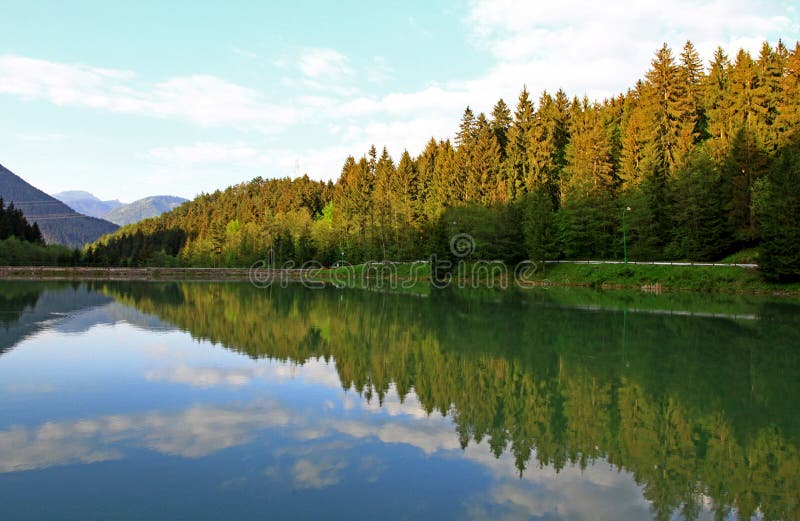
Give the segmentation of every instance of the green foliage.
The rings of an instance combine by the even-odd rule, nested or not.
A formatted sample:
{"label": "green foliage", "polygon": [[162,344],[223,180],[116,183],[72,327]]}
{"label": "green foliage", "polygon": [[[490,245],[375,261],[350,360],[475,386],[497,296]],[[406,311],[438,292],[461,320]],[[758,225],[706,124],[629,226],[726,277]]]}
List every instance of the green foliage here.
{"label": "green foliage", "polygon": [[761,252],[759,263],[761,270],[768,279],[778,281],[800,281],[800,191],[800,145],[796,145],[785,150],[771,168],[766,178],[755,186],[756,212],[759,221],[762,240]]}
{"label": "green foliage", "polygon": [[731,183],[703,150],[698,150],[689,160],[688,165],[677,174],[674,182],[670,184],[673,227],[672,241],[666,248],[668,257],[694,260],[716,260],[731,252],[733,241],[733,230],[726,212],[726,202],[729,198]]}
{"label": "green foliage", "polygon": [[52,245],[46,246],[40,242],[30,242],[13,236],[5,239],[0,239],[0,266],[22,266],[53,265],[68,266],[77,264],[81,259],[80,252],[60,245]]}
{"label": "green foliage", "polygon": [[0,198],[0,240],[4,240],[10,237],[15,237],[21,240],[34,243],[43,244],[45,243],[37,223],[29,224],[22,211],[15,207],[12,201],[7,208],[1,196]]}

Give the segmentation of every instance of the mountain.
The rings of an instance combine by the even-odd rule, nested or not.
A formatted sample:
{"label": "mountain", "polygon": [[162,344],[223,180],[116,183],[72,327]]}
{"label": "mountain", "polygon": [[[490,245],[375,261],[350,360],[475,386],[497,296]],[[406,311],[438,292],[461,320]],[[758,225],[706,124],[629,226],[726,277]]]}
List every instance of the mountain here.
{"label": "mountain", "polygon": [[126,205],[118,200],[103,201],[87,191],[74,190],[61,192],[52,196],[61,201],[77,212],[90,216],[104,219],[121,226],[134,223],[144,219],[157,216],[178,206],[187,200],[179,197],[162,195],[143,198]]}
{"label": "mountain", "polygon": [[66,191],[55,194],[53,196],[67,205],[74,210],[85,215],[104,219],[104,215],[124,205],[118,200],[103,201],[92,194],[88,192],[74,190],[76,191]]}
{"label": "mountain", "polygon": [[187,201],[188,200],[179,197],[162,195],[147,197],[119,207],[110,211],[103,216],[105,219],[121,226],[134,223],[147,218],[159,216],[163,213],[171,210]]}
{"label": "mountain", "polygon": [[77,212],[62,202],[34,187],[0,164],[0,195],[6,203],[13,202],[16,207],[22,210],[26,218],[30,223],[37,222],[46,242],[63,244],[72,247],[80,247],[87,243],[91,243],[103,235],[115,231],[119,226],[105,220],[87,216]]}

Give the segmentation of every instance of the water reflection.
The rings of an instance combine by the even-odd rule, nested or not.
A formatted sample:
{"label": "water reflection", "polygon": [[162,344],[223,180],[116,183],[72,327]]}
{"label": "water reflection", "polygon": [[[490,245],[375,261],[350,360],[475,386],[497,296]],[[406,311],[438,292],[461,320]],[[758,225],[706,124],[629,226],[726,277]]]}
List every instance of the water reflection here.
{"label": "water reflection", "polygon": [[[796,397],[800,396],[800,362],[797,306],[783,301],[744,299],[711,301],[684,295],[670,297],[562,292],[510,295],[501,303],[480,294],[435,294],[427,300],[362,292],[288,290],[260,291],[246,285],[98,283],[90,286],[20,287],[4,300],[2,351],[23,343],[33,351],[58,337],[52,314],[64,313],[71,332],[101,333],[110,324],[125,323],[124,335],[134,339],[129,352],[119,345],[113,354],[123,361],[135,360],[156,329],[180,328],[198,341],[228,348],[224,353],[174,338],[135,368],[139,379],[116,384],[128,392],[150,392],[159,399],[125,404],[132,413],[96,413],[62,420],[49,409],[27,423],[5,419],[0,426],[0,472],[13,473],[69,464],[135,459],[141,450],[197,461],[254,446],[242,461],[258,460],[259,470],[226,480],[222,489],[246,489],[254,478],[308,494],[347,487],[354,480],[389,485],[400,469],[414,470],[416,481],[435,487],[442,478],[451,482],[461,511],[436,504],[433,491],[413,488],[394,493],[411,496],[395,507],[399,513],[418,503],[428,516],[462,517],[533,516],[574,519],[743,517],[797,518],[800,463]],[[68,294],[69,309],[43,303],[50,294]],[[391,510],[385,502],[371,505],[379,514]],[[37,309],[50,318],[25,321]],[[96,312],[111,305],[130,311]],[[0,359],[0,378],[6,362],[8,355]],[[102,368],[118,373],[109,362]],[[410,456],[402,446],[419,451]]]}

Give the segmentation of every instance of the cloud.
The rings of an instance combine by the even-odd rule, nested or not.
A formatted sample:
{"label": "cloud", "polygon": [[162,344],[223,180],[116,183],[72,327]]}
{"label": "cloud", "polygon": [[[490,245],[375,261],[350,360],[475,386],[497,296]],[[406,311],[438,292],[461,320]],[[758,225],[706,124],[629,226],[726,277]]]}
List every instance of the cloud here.
{"label": "cloud", "polygon": [[230,408],[197,406],[178,413],[153,412],[139,415],[115,415],[83,420],[45,423],[38,427],[27,429],[16,427],[0,432],[0,473],[21,471],[79,462],[86,463],[123,458],[125,447],[145,447],[163,454],[195,458],[250,441],[258,430],[289,425],[291,414],[275,402],[263,400],[244,407]]}
{"label": "cloud", "polygon": [[343,460],[338,460],[328,457],[308,459],[300,459],[296,461],[292,467],[291,472],[296,489],[319,489],[335,485],[341,481],[340,471],[347,467],[347,463]]}
{"label": "cloud", "polygon": [[525,81],[534,93],[546,88],[552,91],[562,86],[569,94],[599,97],[614,95],[632,86],[646,71],[656,50],[665,41],[678,50],[687,39],[692,40],[705,58],[709,58],[718,44],[733,52],[741,46],[755,51],[764,40],[776,41],[779,36],[797,35],[799,25],[788,17],[781,5],[757,2],[710,0],[679,0],[666,3],[656,0],[638,2],[635,9],[624,3],[599,3],[586,0],[566,0],[558,3],[528,2],[521,0],[473,0],[466,20],[477,46],[489,51],[496,62],[487,74],[473,80],[474,87],[494,87],[496,95]]}
{"label": "cloud", "polygon": [[188,384],[194,387],[204,388],[220,386],[235,387],[240,387],[248,384],[256,378],[261,377],[265,371],[265,367],[229,368],[221,368],[211,367],[203,368],[183,366],[172,368],[165,368],[148,371],[145,375],[146,379],[152,381],[166,381],[172,383]]}
{"label": "cloud", "polygon": [[93,108],[118,113],[184,120],[204,126],[229,125],[248,125],[263,131],[272,131],[297,121],[299,117],[297,110],[287,106],[271,103],[259,92],[210,75],[196,75],[177,77],[154,83],[140,81],[133,71],[92,67],[80,64],[66,64],[6,54],[0,56],[0,75],[5,79],[0,84],[0,94],[12,94],[27,100],[45,100],[57,105]]}
{"label": "cloud", "polygon": [[334,49],[324,48],[306,48],[301,53],[299,59],[299,67],[304,76],[313,79],[318,79],[339,80],[352,75],[352,70],[349,65],[349,58]]}
{"label": "cloud", "polygon": [[221,386],[226,387],[239,387],[247,385],[259,380],[274,383],[297,379],[311,384],[320,385],[335,389],[341,389],[341,384],[334,363],[328,363],[319,357],[307,361],[301,365],[274,361],[266,362],[262,361],[242,367],[194,367],[187,365],[182,365],[171,367],[163,367],[146,371],[145,378],[150,381],[163,381],[172,383],[189,385],[193,387],[204,388]]}

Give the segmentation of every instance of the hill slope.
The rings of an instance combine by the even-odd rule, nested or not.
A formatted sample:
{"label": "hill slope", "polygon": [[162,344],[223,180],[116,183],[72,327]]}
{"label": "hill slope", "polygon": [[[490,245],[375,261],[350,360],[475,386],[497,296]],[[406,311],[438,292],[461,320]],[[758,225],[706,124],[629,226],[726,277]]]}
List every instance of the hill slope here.
{"label": "hill slope", "polygon": [[76,191],[65,191],[52,195],[57,199],[68,205],[71,209],[88,216],[102,218],[108,213],[124,205],[120,201],[116,200],[103,201],[92,194],[88,192],[74,190]]}
{"label": "hill slope", "polygon": [[122,226],[135,223],[144,219],[158,216],[165,212],[170,211],[188,200],[179,197],[163,195],[161,196],[153,196],[140,199],[129,204],[123,205],[106,213],[103,218],[118,225]]}
{"label": "hill slope", "polygon": [[102,235],[115,231],[118,226],[108,221],[80,214],[62,202],[34,187],[0,164],[0,196],[8,203],[12,202],[23,211],[26,218],[30,223],[37,222],[46,242],[63,244],[72,247],[79,247],[94,241]]}

